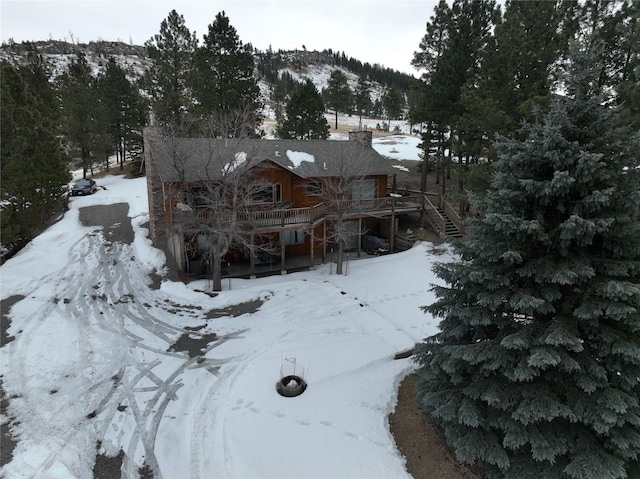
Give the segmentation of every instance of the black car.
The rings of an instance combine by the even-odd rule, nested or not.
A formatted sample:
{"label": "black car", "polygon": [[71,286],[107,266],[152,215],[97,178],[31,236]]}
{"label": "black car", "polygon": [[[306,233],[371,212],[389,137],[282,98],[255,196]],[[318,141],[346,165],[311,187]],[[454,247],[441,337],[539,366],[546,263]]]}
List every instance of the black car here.
{"label": "black car", "polygon": [[97,190],[97,185],[95,181],[90,179],[83,179],[75,182],[72,186],[71,193],[70,191],[71,196],[88,195],[95,193]]}
{"label": "black car", "polygon": [[389,252],[388,245],[382,239],[375,236],[369,235],[363,235],[361,242],[363,249],[369,254],[379,256],[377,255],[385,254]]}

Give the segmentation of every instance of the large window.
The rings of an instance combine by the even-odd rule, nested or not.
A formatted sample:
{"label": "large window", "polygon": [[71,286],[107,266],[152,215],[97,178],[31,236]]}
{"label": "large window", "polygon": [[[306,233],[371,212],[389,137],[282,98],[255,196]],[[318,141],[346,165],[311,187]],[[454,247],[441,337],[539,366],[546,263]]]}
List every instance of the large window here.
{"label": "large window", "polygon": [[306,184],[307,196],[322,196],[323,192],[323,187],[322,182],[317,181],[313,181]]}
{"label": "large window", "polygon": [[359,181],[355,183],[352,192],[352,199],[356,200],[359,199],[370,199],[378,197],[378,179],[365,179]]}
{"label": "large window", "polygon": [[256,185],[252,186],[251,191],[251,203],[278,203],[282,201],[281,184],[264,184]]}

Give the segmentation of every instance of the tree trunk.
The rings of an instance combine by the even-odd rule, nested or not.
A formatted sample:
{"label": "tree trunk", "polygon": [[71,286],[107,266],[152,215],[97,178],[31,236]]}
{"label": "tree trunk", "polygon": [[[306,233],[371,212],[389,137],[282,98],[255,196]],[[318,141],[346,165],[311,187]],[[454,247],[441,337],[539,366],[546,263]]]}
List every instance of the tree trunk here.
{"label": "tree trunk", "polygon": [[420,191],[424,193],[425,191],[426,193],[427,183],[427,170],[428,166],[427,161],[427,156],[425,156],[422,167],[421,176]]}
{"label": "tree trunk", "polygon": [[126,144],[124,138],[121,140],[121,144],[120,159],[119,170],[122,171],[124,170],[124,162],[126,150]]}
{"label": "tree trunk", "polygon": [[81,157],[83,173],[83,179],[87,179],[87,172],[89,168],[89,162],[88,153],[85,149],[81,149]]}
{"label": "tree trunk", "polygon": [[337,131],[338,127],[338,111],[336,108],[335,113],[335,128]]}
{"label": "tree trunk", "polygon": [[337,254],[336,274],[343,274],[343,264],[344,248],[342,243],[343,242],[339,240],[337,244],[338,252],[337,250]]}
{"label": "tree trunk", "polygon": [[460,198],[459,208],[459,212],[460,218],[464,218],[466,206],[466,202],[465,187],[464,180],[468,172],[469,166],[469,158],[468,154],[465,158],[465,160],[459,169],[459,175],[458,182]]}
{"label": "tree trunk", "polygon": [[222,271],[221,264],[221,255],[217,254],[210,253],[210,262],[212,274],[212,291],[222,291],[221,272]]}

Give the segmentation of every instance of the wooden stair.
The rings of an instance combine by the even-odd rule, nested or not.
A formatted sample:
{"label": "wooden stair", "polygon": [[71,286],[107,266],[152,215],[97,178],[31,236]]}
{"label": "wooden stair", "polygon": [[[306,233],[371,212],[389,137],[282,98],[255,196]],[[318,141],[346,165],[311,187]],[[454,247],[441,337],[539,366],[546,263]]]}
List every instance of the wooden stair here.
{"label": "wooden stair", "polygon": [[435,208],[445,221],[445,230],[443,236],[445,237],[458,238],[462,238],[463,236],[462,232],[459,229],[454,222],[448,215],[444,209],[439,207]]}
{"label": "wooden stair", "polygon": [[461,219],[457,215],[454,208],[449,204],[440,196],[434,199],[432,195],[430,200],[426,195],[423,207],[423,212],[422,221],[429,225],[430,228],[443,238],[464,238],[464,233]]}

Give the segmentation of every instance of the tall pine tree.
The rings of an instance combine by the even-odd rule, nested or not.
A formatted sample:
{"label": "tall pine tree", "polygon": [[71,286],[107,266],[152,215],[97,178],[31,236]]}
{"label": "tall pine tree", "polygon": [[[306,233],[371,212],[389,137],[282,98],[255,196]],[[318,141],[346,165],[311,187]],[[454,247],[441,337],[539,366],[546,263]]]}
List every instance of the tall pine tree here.
{"label": "tall pine tree", "polygon": [[92,75],[84,53],[78,51],[65,72],[59,77],[59,89],[62,101],[62,115],[66,139],[76,151],[76,156],[80,158],[84,177],[86,178],[88,171],[93,169],[93,164],[96,157],[101,156],[98,152],[102,152],[106,143],[105,118],[103,106],[99,101],[95,80]]}
{"label": "tall pine tree", "polygon": [[403,94],[396,88],[392,87],[385,92],[382,98],[382,101],[387,118],[387,131],[389,131],[391,120],[399,119],[405,107],[405,100]]}
{"label": "tall pine tree", "polygon": [[617,94],[616,100],[623,110],[622,122],[636,129],[640,129],[640,47],[640,3],[629,0],[605,2],[593,0],[585,1],[582,10],[582,26],[581,31],[586,33],[591,41],[601,42],[605,47],[601,49],[602,59],[602,68],[599,78],[599,83],[604,86],[615,87]]}
{"label": "tall pine tree", "polygon": [[425,412],[439,425],[461,460],[481,463],[491,476],[517,479],[560,478],[640,478],[640,172],[637,152],[640,147],[640,133],[617,128],[617,111],[607,108],[597,81],[600,68],[590,51],[573,52],[564,84],[568,96],[556,98],[540,122],[524,125],[520,140],[500,139],[492,189],[485,199],[474,198],[474,205],[480,216],[469,224],[469,241],[456,247],[460,261],[436,265],[435,271],[447,285],[434,287],[438,300],[424,310],[442,319],[439,333],[427,339],[418,347],[419,376],[418,399]]}
{"label": "tall pine tree", "polygon": [[137,89],[127,78],[124,70],[116,62],[111,56],[103,73],[98,76],[97,83],[99,98],[104,108],[106,129],[110,142],[111,149],[116,152],[121,171],[127,154],[139,153],[142,143],[142,130],[146,122],[145,104]]}
{"label": "tall pine tree", "polygon": [[565,55],[569,39],[573,37],[577,26],[577,12],[578,2],[571,0],[535,0],[527,1],[507,0],[502,20],[496,25],[494,42],[489,50],[481,85],[498,104],[509,120],[502,129],[502,134],[511,134],[518,129],[523,118],[531,112],[533,104],[543,104],[547,101],[552,81],[551,71],[554,64]]}
{"label": "tall pine tree", "polygon": [[47,219],[51,207],[63,197],[70,177],[68,169],[69,158],[63,151],[60,142],[55,120],[51,115],[51,108],[42,101],[40,97],[33,95],[14,67],[4,63],[2,67],[1,84],[0,125],[1,129],[0,198],[2,205],[0,209],[0,219],[2,234],[1,256],[13,252],[25,244],[37,233],[38,229]]}
{"label": "tall pine tree", "polygon": [[361,74],[358,79],[354,95],[354,102],[357,113],[359,117],[359,128],[362,128],[362,116],[370,114],[372,108],[371,91],[371,86],[367,76],[365,74]]}
{"label": "tall pine tree", "polygon": [[161,22],[160,32],[144,43],[152,65],[145,73],[141,82],[151,99],[155,121],[162,125],[171,125],[178,128],[182,127],[187,113],[192,109],[193,101],[189,83],[193,67],[192,63],[197,45],[197,39],[186,26],[183,16],[172,10],[166,19]]}
{"label": "tall pine tree", "polygon": [[260,93],[254,73],[254,59],[251,45],[242,43],[236,31],[224,11],[217,14],[214,22],[209,25],[208,32],[203,38],[203,44],[197,49],[194,62],[193,91],[199,113],[204,116],[213,115],[234,111],[254,112],[252,117],[245,116],[244,136],[253,136],[259,126],[261,118],[258,112],[260,106]]}
{"label": "tall pine tree", "polygon": [[338,129],[338,112],[350,113],[353,102],[353,94],[348,84],[347,76],[340,70],[337,69],[332,72],[328,81],[328,85],[325,91],[327,103],[328,107],[333,109],[335,113],[335,129]]}
{"label": "tall pine tree", "polygon": [[286,107],[285,117],[277,127],[277,133],[280,138],[287,139],[327,139],[329,136],[329,125],[324,115],[325,108],[321,95],[311,80],[307,79],[291,96]]}

